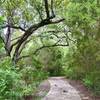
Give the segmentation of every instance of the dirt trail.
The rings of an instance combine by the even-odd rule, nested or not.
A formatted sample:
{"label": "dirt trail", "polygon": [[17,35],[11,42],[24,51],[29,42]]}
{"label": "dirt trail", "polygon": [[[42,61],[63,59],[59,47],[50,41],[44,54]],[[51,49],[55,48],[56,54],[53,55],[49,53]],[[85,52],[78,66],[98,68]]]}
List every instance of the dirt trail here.
{"label": "dirt trail", "polygon": [[50,91],[48,93],[42,100],[81,100],[81,97],[79,95],[77,90],[73,87],[66,81],[63,80],[62,77],[53,77],[48,80],[50,83],[50,87],[51,85]]}

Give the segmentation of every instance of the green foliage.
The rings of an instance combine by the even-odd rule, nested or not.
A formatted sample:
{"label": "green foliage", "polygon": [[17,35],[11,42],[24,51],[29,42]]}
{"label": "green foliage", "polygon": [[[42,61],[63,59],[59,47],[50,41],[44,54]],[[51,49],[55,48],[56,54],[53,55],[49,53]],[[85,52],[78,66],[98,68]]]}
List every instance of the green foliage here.
{"label": "green foliage", "polygon": [[[63,54],[64,52],[62,48],[56,47],[52,47],[48,48],[50,47],[45,48],[45,47],[37,51],[35,55],[34,52],[34,51],[41,47],[42,47],[42,45],[46,46],[45,45],[49,46],[54,44],[56,41],[57,40],[53,40],[53,41],[48,37],[47,36],[46,38],[42,40],[42,43],[40,39],[36,39],[31,42],[33,42],[31,46],[29,48],[27,52],[26,50],[22,53],[25,54],[23,53],[27,54],[26,53],[30,55],[30,58],[28,59],[26,59],[27,64],[30,63],[28,64],[39,70],[46,71],[48,73],[49,73],[50,76],[54,76],[63,75],[63,66],[62,68],[63,62],[63,56],[64,56]],[[48,42],[47,39],[47,37],[48,38]],[[30,62],[31,60],[31,64]]]}
{"label": "green foliage", "polygon": [[11,60],[9,58],[5,58],[4,60],[0,62],[0,99],[4,99],[11,100],[16,99],[16,100],[20,98],[22,95],[21,96],[22,89],[21,85],[22,85],[20,81],[21,81],[20,74],[19,75],[16,71],[16,69],[12,69],[12,67]]}
{"label": "green foliage", "polygon": [[11,100],[15,99],[18,100],[20,98],[22,98],[23,94],[23,89],[20,76],[15,70],[8,70],[0,69],[0,99],[4,99]]}
{"label": "green foliage", "polygon": [[83,80],[84,84],[92,90],[93,90],[96,95],[99,95],[100,93],[100,76],[99,78],[100,74],[100,71],[96,70],[97,71],[93,71],[86,75],[84,79]]}
{"label": "green foliage", "polygon": [[2,47],[3,47],[3,41],[1,35],[2,32],[1,27],[3,25],[4,19],[1,15],[0,17],[0,52]]}
{"label": "green foliage", "polygon": [[68,66],[65,71],[66,73],[66,77],[69,77],[73,79],[77,79],[84,80],[84,82],[83,80],[84,84],[94,91],[94,93],[99,95],[100,93],[100,78],[99,80],[100,72],[100,51],[99,53],[100,49],[99,42],[98,40],[94,40],[90,38],[91,39],[87,38],[87,39],[85,38],[84,40],[84,38],[80,40],[77,45],[77,48],[73,48],[75,47],[69,49],[69,53],[66,56],[68,61],[67,62],[67,66]]}
{"label": "green foliage", "polygon": [[24,96],[33,95],[36,90],[38,85],[39,85],[41,81],[47,78],[48,74],[45,72],[44,71],[35,69],[34,66],[32,69],[32,66],[27,66],[23,65],[25,66],[21,69],[17,68],[14,67],[10,58],[8,57],[5,58],[0,61],[0,99],[4,100],[8,99],[6,100],[23,100],[23,98]]}
{"label": "green foliage", "polygon": [[0,17],[0,25],[2,25],[4,21],[4,19],[1,15]]}
{"label": "green foliage", "polygon": [[100,22],[100,18],[99,20],[100,12],[100,6],[98,6],[98,2],[95,0],[70,0],[70,1],[66,9],[67,14],[66,15],[67,19],[66,22],[69,27],[71,31],[72,39],[74,39],[77,41],[73,44],[75,45],[70,46],[69,51],[66,56],[66,62],[67,67],[65,67],[65,71],[66,77],[69,77],[73,79],[78,79],[83,80],[84,84],[94,91],[94,93],[98,94],[99,96],[100,92],[100,78],[99,80],[100,72],[100,51],[99,53],[100,49],[99,43],[100,41],[100,34],[99,36],[100,30],[99,26]]}
{"label": "green foliage", "polygon": [[[28,84],[33,83],[33,84],[36,83],[36,82],[40,83],[41,81],[42,80],[46,78],[47,78],[47,73],[42,71],[43,70],[38,70],[33,67],[33,68],[28,66],[26,67],[19,72],[22,73],[22,79],[25,80],[26,84]],[[34,81],[34,83],[32,82]]]}
{"label": "green foliage", "polygon": [[6,57],[0,60],[0,68],[2,68],[6,70],[7,69],[12,69],[13,67],[13,65],[10,57]]}
{"label": "green foliage", "polygon": [[3,42],[1,36],[0,39],[0,52],[3,46]]}
{"label": "green foliage", "polygon": [[56,48],[45,48],[41,50],[38,56],[38,59],[42,66],[42,69],[48,72],[50,76],[55,76],[62,75],[63,74],[63,70],[62,65],[63,64],[62,60],[63,56],[62,55],[62,51],[58,48],[54,47]]}
{"label": "green foliage", "polygon": [[[22,56],[25,55],[30,55],[30,58],[20,60],[16,66],[17,68],[12,64],[11,58],[7,57],[3,59],[0,59],[0,100],[18,100],[22,100],[23,96],[31,95],[36,91],[37,87],[41,81],[48,77],[48,73],[51,76],[66,75],[66,77],[69,77],[73,79],[79,79],[83,81],[85,85],[95,92],[95,94],[100,94],[100,77],[99,79],[100,73],[100,7],[99,0],[55,0],[54,2],[54,6],[56,6],[55,11],[57,14],[58,12],[57,16],[59,19],[58,13],[66,19],[65,22],[58,26],[52,25],[49,26],[44,28],[45,31],[48,31],[48,28],[52,30],[56,29],[57,32],[65,26],[69,29],[70,33],[70,40],[72,39],[76,41],[74,43],[70,41],[70,45],[68,49],[68,50],[63,51],[63,49],[57,47],[51,48],[44,48],[38,51],[36,55],[32,53],[38,48],[42,46],[51,45],[57,42],[58,39],[59,43],[64,42],[63,38],[60,42],[59,38],[63,36],[63,32],[59,33],[60,32],[52,34],[54,35],[49,35],[52,33],[46,32],[45,32],[41,34],[36,34],[29,39],[33,39],[26,45],[26,47],[21,54]],[[42,0],[5,0],[1,0],[0,3],[0,7],[2,14],[5,18],[6,20],[9,16],[13,22],[11,23],[17,26],[22,25],[24,22],[25,26],[25,27],[29,26],[33,23],[38,22],[42,19],[38,17],[46,18],[45,13],[44,5]],[[2,33],[1,28],[2,24],[3,26],[4,18],[0,16],[0,54],[2,50],[3,51],[4,51],[3,46],[3,42],[1,34]],[[11,37],[12,39],[12,37],[16,38],[16,37],[20,36],[20,32],[22,35],[22,32],[14,30],[16,34]],[[50,9],[50,1],[52,0],[48,0],[49,2],[49,11]],[[67,35],[64,34],[64,37],[68,38]],[[39,30],[38,33],[41,33],[42,30]],[[63,55],[67,52],[66,56]]]}

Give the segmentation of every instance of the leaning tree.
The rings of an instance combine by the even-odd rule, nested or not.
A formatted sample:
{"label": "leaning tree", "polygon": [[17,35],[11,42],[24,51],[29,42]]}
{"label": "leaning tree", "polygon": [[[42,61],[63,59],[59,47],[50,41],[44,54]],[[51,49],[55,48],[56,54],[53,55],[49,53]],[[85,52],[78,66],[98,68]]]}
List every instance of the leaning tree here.
{"label": "leaning tree", "polygon": [[[17,62],[20,57],[21,53],[23,50],[25,46],[30,40],[30,38],[36,30],[38,30],[42,27],[47,26],[51,24],[56,24],[61,22],[64,21],[64,18],[60,18],[57,14],[57,18],[55,13],[56,9],[55,5],[56,6],[62,3],[64,1],[62,0],[58,0],[60,1],[54,0],[1,0],[0,3],[0,15],[4,17],[4,23],[2,27],[1,25],[1,29],[4,30],[0,36],[2,39],[4,43],[6,52],[6,55],[11,57],[14,62]],[[20,35],[16,37],[13,36],[16,36],[15,32],[16,32],[19,31],[20,33]],[[60,45],[56,44],[60,41],[56,41],[58,42],[52,45],[53,46],[60,46]],[[61,31],[56,31],[52,30],[54,31],[48,31],[54,33]],[[45,47],[51,47],[49,46],[45,46],[38,49],[38,50]],[[69,44],[63,45],[61,44],[61,46],[67,46]],[[54,35],[57,37],[57,36],[55,33]],[[6,34],[5,32],[6,30]]]}

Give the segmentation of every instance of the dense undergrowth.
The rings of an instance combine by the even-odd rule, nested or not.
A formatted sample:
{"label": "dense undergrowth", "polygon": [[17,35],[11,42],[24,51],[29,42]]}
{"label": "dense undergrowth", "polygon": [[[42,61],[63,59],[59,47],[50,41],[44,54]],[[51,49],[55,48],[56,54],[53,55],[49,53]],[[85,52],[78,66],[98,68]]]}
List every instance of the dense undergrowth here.
{"label": "dense undergrowth", "polygon": [[34,92],[35,93],[38,86],[42,80],[46,79],[48,75],[47,74],[47,73],[39,69],[34,68],[36,67],[28,66],[20,66],[20,68],[17,64],[18,67],[17,68],[14,66],[13,66],[12,62],[9,57],[7,57],[2,59],[1,58],[0,65],[0,100],[24,100],[25,97],[30,96],[34,96]]}

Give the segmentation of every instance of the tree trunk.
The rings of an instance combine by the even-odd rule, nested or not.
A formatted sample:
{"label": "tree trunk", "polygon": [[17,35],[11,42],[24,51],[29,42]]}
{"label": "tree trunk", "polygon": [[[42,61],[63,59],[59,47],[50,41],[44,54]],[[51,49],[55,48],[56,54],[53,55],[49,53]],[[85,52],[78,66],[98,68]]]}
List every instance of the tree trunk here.
{"label": "tree trunk", "polygon": [[5,47],[7,56],[10,56],[10,52],[11,42],[11,35],[12,29],[11,31],[10,25],[12,24],[12,20],[9,16],[8,19],[7,18],[9,27],[7,27],[7,32],[5,38]]}

